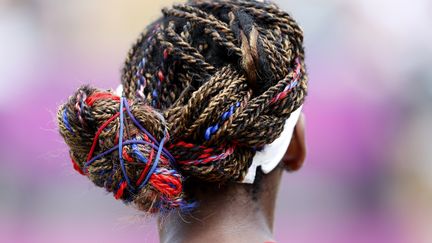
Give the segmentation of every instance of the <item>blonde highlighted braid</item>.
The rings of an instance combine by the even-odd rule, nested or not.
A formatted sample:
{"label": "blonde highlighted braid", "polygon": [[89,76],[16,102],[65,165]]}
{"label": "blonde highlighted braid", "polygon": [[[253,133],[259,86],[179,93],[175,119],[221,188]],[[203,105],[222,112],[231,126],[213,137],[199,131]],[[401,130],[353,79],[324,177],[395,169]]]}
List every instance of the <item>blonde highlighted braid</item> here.
{"label": "blonde highlighted braid", "polygon": [[307,78],[305,69],[302,31],[292,17],[273,4],[254,1],[228,0],[224,1],[197,1],[162,9],[163,17],[151,24],[129,51],[122,73],[123,96],[119,97],[110,91],[102,91],[86,86],[81,87],[58,111],[58,121],[61,134],[70,148],[70,155],[75,169],[90,178],[97,186],[104,187],[118,199],[136,204],[140,210],[155,212],[178,208],[186,210],[194,207],[193,198],[189,198],[183,187],[185,180],[189,177],[208,182],[224,183],[242,180],[256,151],[275,140],[282,132],[285,121],[304,101],[307,90]]}

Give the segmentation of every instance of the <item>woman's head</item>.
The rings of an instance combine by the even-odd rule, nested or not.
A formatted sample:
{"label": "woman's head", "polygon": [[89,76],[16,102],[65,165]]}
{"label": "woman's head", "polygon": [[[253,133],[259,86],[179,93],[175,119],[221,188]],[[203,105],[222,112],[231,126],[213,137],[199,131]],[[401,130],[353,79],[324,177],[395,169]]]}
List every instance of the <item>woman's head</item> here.
{"label": "woman's head", "polygon": [[122,73],[123,96],[119,96],[110,91],[104,91],[85,86],[79,89],[58,112],[58,120],[61,134],[70,148],[70,155],[76,170],[90,178],[97,186],[104,187],[118,199],[134,203],[142,210],[150,212],[164,211],[176,208],[188,209],[194,206],[193,199],[184,187],[185,181],[189,180],[222,184],[242,181],[246,174],[256,152],[279,137],[290,114],[302,105],[307,91],[307,78],[305,69],[302,31],[291,17],[273,4],[251,1],[230,0],[226,1],[195,1],[162,10],[164,16],[151,24],[129,51]]}

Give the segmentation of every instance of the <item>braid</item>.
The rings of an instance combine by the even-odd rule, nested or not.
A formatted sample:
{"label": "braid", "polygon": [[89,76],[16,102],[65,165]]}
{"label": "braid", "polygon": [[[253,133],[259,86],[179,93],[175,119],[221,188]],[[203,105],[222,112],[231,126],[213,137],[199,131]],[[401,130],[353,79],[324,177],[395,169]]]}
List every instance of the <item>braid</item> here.
{"label": "braid", "polygon": [[134,203],[139,209],[149,212],[161,212],[176,208],[187,211],[196,205],[184,189],[184,183],[189,177],[208,182],[225,183],[242,180],[250,165],[256,150],[274,141],[282,132],[285,121],[293,111],[303,104],[307,91],[307,78],[304,60],[303,33],[293,18],[273,4],[254,1],[232,0],[190,2],[162,10],[163,16],[150,25],[133,45],[127,56],[122,73],[123,95],[119,96],[110,91],[104,91],[86,86],[80,87],[58,111],[58,121],[61,134],[70,148],[70,155],[75,170],[85,175],[97,185],[113,193],[115,198]]}

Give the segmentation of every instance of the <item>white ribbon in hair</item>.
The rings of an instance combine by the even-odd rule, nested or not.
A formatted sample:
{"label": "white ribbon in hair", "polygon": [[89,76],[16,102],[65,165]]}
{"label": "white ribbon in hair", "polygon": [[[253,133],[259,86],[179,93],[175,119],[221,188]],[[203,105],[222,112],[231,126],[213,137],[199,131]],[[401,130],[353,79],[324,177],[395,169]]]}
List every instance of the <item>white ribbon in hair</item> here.
{"label": "white ribbon in hair", "polygon": [[253,158],[251,166],[249,167],[246,175],[241,183],[251,184],[254,182],[257,168],[260,166],[262,171],[266,174],[270,172],[279,164],[288,148],[293,134],[294,128],[300,116],[302,107],[301,105],[298,109],[291,113],[290,117],[286,121],[282,132],[279,137],[269,144],[265,145],[263,149],[259,151],[257,151]]}

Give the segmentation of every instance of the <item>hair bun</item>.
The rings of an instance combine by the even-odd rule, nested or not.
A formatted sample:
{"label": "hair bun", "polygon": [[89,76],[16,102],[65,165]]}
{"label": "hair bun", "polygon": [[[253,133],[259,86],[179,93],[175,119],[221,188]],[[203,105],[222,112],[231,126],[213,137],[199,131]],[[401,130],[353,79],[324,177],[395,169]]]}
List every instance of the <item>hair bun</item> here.
{"label": "hair bun", "polygon": [[75,169],[87,176],[99,187],[104,187],[108,192],[112,192],[116,199],[121,199],[126,202],[135,202],[143,211],[151,211],[179,207],[186,208],[191,206],[185,201],[182,186],[183,178],[174,166],[174,158],[164,146],[169,137],[164,118],[151,107],[137,101],[131,102],[108,91],[102,91],[85,86],[78,90],[58,112],[58,121],[61,134],[70,148],[70,155]]}

